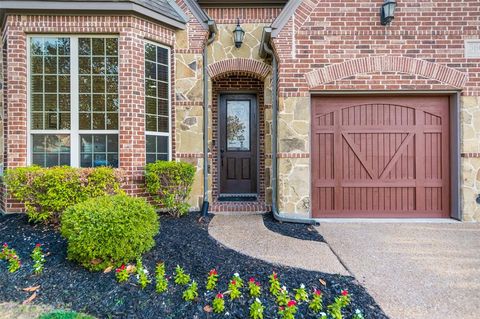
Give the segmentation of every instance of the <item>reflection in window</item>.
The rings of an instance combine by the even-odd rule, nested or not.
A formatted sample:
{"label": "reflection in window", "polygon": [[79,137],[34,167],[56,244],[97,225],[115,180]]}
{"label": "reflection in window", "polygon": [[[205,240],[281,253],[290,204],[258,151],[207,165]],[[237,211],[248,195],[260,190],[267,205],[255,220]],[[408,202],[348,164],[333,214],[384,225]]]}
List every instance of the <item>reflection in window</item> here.
{"label": "reflection in window", "polygon": [[66,165],[70,165],[70,135],[39,135],[33,135],[32,140],[32,164],[44,167],[48,167]]}
{"label": "reflection in window", "polygon": [[81,158],[81,167],[92,167],[105,166],[118,167],[118,135],[114,134],[83,134],[80,136],[81,140],[81,150],[80,154]]}

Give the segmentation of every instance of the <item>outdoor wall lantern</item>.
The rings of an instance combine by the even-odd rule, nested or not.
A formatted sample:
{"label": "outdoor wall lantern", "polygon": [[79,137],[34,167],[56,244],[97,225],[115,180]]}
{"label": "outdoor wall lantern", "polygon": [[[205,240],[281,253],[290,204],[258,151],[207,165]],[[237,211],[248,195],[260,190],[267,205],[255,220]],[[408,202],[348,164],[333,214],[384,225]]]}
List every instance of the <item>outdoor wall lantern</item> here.
{"label": "outdoor wall lantern", "polygon": [[397,2],[394,0],[384,0],[384,3],[381,8],[381,23],[382,25],[386,25],[390,23],[394,18],[394,13],[396,6]]}
{"label": "outdoor wall lantern", "polygon": [[237,23],[237,25],[234,31],[233,31],[235,46],[236,48],[240,48],[242,46],[245,33],[245,31],[241,28],[240,23],[238,18]]}

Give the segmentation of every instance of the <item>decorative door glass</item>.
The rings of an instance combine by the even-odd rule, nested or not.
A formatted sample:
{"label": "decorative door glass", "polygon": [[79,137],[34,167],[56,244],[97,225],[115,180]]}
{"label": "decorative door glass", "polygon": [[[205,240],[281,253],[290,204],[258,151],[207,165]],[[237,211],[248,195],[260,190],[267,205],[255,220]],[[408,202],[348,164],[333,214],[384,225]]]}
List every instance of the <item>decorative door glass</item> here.
{"label": "decorative door glass", "polygon": [[241,101],[237,100],[227,100],[226,110],[227,122],[227,150],[232,151],[250,151],[250,100],[245,100]]}

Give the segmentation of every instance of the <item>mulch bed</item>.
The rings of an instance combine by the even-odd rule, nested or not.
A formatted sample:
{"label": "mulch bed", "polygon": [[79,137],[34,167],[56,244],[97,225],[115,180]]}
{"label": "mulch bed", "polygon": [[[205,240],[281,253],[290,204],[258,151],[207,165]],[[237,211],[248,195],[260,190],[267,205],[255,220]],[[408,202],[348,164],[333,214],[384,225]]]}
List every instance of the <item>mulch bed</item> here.
{"label": "mulch bed", "polygon": [[295,238],[303,240],[317,241],[321,242],[325,242],[323,237],[312,225],[296,223],[282,222],[277,221],[274,217],[272,213],[268,213],[263,215],[264,225],[270,230],[281,235]]}
{"label": "mulch bed", "polygon": [[[12,301],[21,302],[29,297],[32,293],[23,292],[22,288],[41,285],[37,298],[32,302],[51,305],[56,308],[66,308],[90,314],[100,318],[228,318],[248,318],[248,310],[251,300],[245,296],[231,303],[226,296],[226,314],[218,315],[204,311],[204,306],[211,303],[214,293],[207,293],[204,287],[208,271],[215,267],[220,274],[219,291],[227,291],[227,280],[237,271],[246,283],[251,276],[255,277],[262,285],[262,301],[265,306],[265,318],[276,318],[277,308],[268,292],[268,275],[275,271],[279,274],[279,278],[291,292],[303,282],[309,289],[315,287],[324,291],[324,301],[329,304],[342,289],[348,289],[352,296],[352,305],[347,309],[348,319],[357,308],[362,309],[366,318],[388,318],[364,289],[353,277],[326,274],[270,264],[259,260],[248,257],[222,246],[209,236],[207,231],[208,221],[198,222],[199,214],[191,214],[179,220],[161,216],[161,232],[156,238],[157,246],[143,257],[144,265],[153,273],[155,264],[160,261],[165,261],[168,273],[172,275],[175,265],[181,265],[199,284],[200,299],[192,303],[186,302],[181,298],[184,287],[176,286],[171,279],[168,293],[158,295],[153,284],[142,290],[136,285],[133,276],[127,284],[120,284],[115,281],[114,273],[92,273],[71,262],[66,260],[66,243],[58,233],[47,227],[29,224],[24,215],[14,215],[0,216],[0,243],[6,242],[19,253],[23,263],[21,270],[13,274],[8,273],[5,262],[0,262],[0,301]],[[39,276],[32,275],[32,262],[28,256],[36,243],[42,243],[49,252],[44,273]],[[296,318],[316,318],[306,310],[306,305],[301,305]],[[320,284],[319,279],[326,281],[326,288]]]}

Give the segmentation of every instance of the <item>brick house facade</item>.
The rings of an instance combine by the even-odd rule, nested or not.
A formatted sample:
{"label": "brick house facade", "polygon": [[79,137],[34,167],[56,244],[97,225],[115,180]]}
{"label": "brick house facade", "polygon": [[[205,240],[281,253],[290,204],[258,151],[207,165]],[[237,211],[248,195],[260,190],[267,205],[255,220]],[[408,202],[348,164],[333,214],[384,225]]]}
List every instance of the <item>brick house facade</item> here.
{"label": "brick house facade", "polygon": [[[152,158],[188,161],[198,168],[190,202],[194,210],[200,209],[204,200],[204,151],[202,141],[208,135],[208,198],[211,212],[250,211],[270,211],[273,194],[280,217],[309,219],[329,216],[388,217],[453,217],[468,221],[480,219],[480,207],[475,201],[480,189],[480,52],[470,52],[480,38],[480,4],[475,1],[398,1],[394,20],[386,26],[380,24],[381,0],[321,1],[317,0],[264,1],[256,6],[245,1],[157,0],[158,7],[120,7],[129,1],[107,7],[87,8],[79,14],[73,7],[67,16],[68,5],[48,14],[38,9],[19,6],[23,1],[0,3],[3,35],[3,130],[4,168],[32,165],[33,153],[46,162],[54,152],[59,159],[64,154],[45,140],[35,147],[35,135],[67,135],[71,165],[114,163],[128,175],[127,191],[134,195],[143,195],[143,165]],[[33,90],[34,76],[42,77],[46,84],[54,73],[59,82],[64,73],[36,71],[32,58],[42,58],[44,68],[52,55],[47,49],[48,40],[43,40],[45,51],[38,55],[31,53],[32,41],[43,37],[68,38],[71,44],[70,69],[69,113],[71,124],[81,120],[73,113],[90,113],[92,129],[85,130],[73,124],[61,132],[62,91]],[[222,140],[222,110],[229,114],[229,99],[224,105],[219,101],[227,94],[247,93],[256,98],[249,121],[243,121],[243,136],[256,151],[251,161],[244,157],[238,140]],[[105,118],[118,111],[118,125],[109,130],[109,120],[95,128],[93,117],[103,113],[93,108],[83,111],[80,104],[82,79],[88,76],[93,81],[101,77],[118,80],[118,91],[110,92],[105,87],[104,96],[118,101],[116,111],[109,111],[105,101]],[[118,55],[94,53],[73,52],[86,38],[117,38]],[[208,128],[204,130],[203,54],[209,36],[208,21],[215,22],[215,38],[207,48],[208,96]],[[32,129],[35,93],[45,99],[56,93],[56,109],[50,112],[44,105],[41,129]],[[278,82],[273,84],[274,71],[271,60],[262,55],[265,33],[271,29],[271,39],[267,44],[273,51],[278,64]],[[230,192],[226,187],[229,179],[250,179],[258,186]],[[105,70],[110,59],[118,58],[118,72],[110,74],[101,67],[99,73],[95,72],[97,58],[105,59]],[[3,189],[2,209],[9,213],[21,209]],[[246,34],[240,48],[235,47],[232,33],[238,22]],[[231,111],[242,119],[246,101],[231,100]],[[96,143],[104,136],[117,140],[118,151],[108,151],[108,141]],[[90,60],[90,74],[72,68]],[[276,139],[272,119],[273,108],[278,109]],[[157,58],[148,55],[147,44],[156,48]],[[91,101],[101,93],[90,87]],[[58,69],[61,56],[58,43],[56,54]],[[47,119],[58,124],[46,129]],[[156,111],[147,110],[149,103],[155,103]],[[277,152],[272,155],[272,144],[277,145]],[[276,170],[272,166],[273,156],[277,160]]]}

